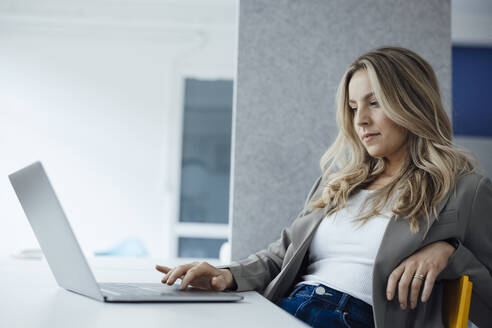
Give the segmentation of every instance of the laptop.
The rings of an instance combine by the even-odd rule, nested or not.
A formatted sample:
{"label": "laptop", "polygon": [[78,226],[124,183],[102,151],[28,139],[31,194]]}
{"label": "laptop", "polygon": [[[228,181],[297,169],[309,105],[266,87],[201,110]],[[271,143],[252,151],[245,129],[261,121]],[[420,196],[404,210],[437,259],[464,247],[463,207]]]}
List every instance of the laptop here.
{"label": "laptop", "polygon": [[59,286],[72,292],[103,302],[220,302],[240,301],[244,297],[232,293],[207,291],[191,288],[181,291],[177,285],[171,286],[160,283],[97,283],[93,274],[66,217],[59,201],[45,171],[41,162],[36,162],[10,175],[9,178],[23,209],[41,247],[51,270]]}

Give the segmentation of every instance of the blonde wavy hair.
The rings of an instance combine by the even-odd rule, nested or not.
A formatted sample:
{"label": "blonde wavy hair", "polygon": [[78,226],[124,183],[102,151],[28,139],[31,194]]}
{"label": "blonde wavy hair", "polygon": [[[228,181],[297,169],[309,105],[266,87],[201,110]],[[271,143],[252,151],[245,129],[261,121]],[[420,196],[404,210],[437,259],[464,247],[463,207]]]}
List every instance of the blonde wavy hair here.
{"label": "blonde wavy hair", "polygon": [[[354,128],[353,113],[349,111],[348,98],[348,87],[353,74],[359,70],[367,70],[372,89],[381,108],[388,118],[408,131],[407,145],[408,149],[407,157],[398,174],[390,183],[369,195],[355,221],[360,221],[362,225],[375,215],[380,215],[390,204],[392,214],[400,215],[409,222],[410,230],[414,233],[419,231],[419,220],[426,220],[428,230],[430,215],[437,216],[436,205],[455,187],[458,177],[476,170],[467,154],[478,164],[477,158],[469,151],[453,144],[451,123],[443,107],[437,78],[429,63],[412,51],[401,47],[383,47],[368,52],[360,56],[348,67],[338,87],[336,98],[336,119],[339,129],[337,138],[322,157],[320,163],[323,174],[320,196],[311,200],[309,208],[325,208],[325,214],[329,215],[345,207],[349,196],[366,187],[385,171],[386,165],[385,159],[371,157],[360,140]],[[372,202],[369,210],[362,213],[368,202]]]}

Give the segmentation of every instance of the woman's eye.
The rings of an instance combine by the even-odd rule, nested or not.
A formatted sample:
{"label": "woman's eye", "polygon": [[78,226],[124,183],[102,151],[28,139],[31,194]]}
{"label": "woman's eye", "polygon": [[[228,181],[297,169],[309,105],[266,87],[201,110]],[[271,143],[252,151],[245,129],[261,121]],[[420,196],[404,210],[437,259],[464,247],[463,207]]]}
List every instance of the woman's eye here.
{"label": "woman's eye", "polygon": [[[377,101],[374,101],[369,103],[371,106],[377,106],[379,105]],[[357,108],[355,108],[349,107],[349,111],[352,113],[355,113],[357,110]]]}

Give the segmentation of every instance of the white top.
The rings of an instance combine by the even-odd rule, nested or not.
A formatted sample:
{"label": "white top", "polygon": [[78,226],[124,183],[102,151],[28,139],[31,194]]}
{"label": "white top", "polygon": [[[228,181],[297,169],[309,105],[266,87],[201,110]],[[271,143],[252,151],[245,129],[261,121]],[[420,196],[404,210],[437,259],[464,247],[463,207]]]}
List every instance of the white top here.
{"label": "white top", "polygon": [[[375,190],[363,190],[349,197],[347,207],[324,218],[316,231],[309,250],[309,264],[306,275],[302,276],[301,283],[312,284],[321,283],[327,286],[349,294],[373,306],[372,295],[373,264],[389,220],[392,214],[388,207],[382,212],[382,216],[376,216],[371,218],[360,228],[360,222],[351,222],[358,214],[363,202],[368,195]],[[365,212],[371,205],[367,205]]]}

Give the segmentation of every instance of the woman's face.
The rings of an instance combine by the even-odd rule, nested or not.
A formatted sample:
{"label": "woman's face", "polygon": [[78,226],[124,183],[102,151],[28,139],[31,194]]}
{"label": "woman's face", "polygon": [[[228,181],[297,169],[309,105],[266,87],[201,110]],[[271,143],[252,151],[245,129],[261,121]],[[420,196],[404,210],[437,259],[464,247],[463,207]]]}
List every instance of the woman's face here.
{"label": "woman's face", "polygon": [[[380,158],[384,157],[390,160],[394,159],[400,159],[406,152],[407,134],[407,130],[393,122],[387,117],[378,103],[373,93],[367,71],[365,70],[358,70],[352,77],[349,83],[349,107],[353,114],[353,120],[355,131],[368,152],[371,156]],[[373,136],[366,137],[366,133]]]}

